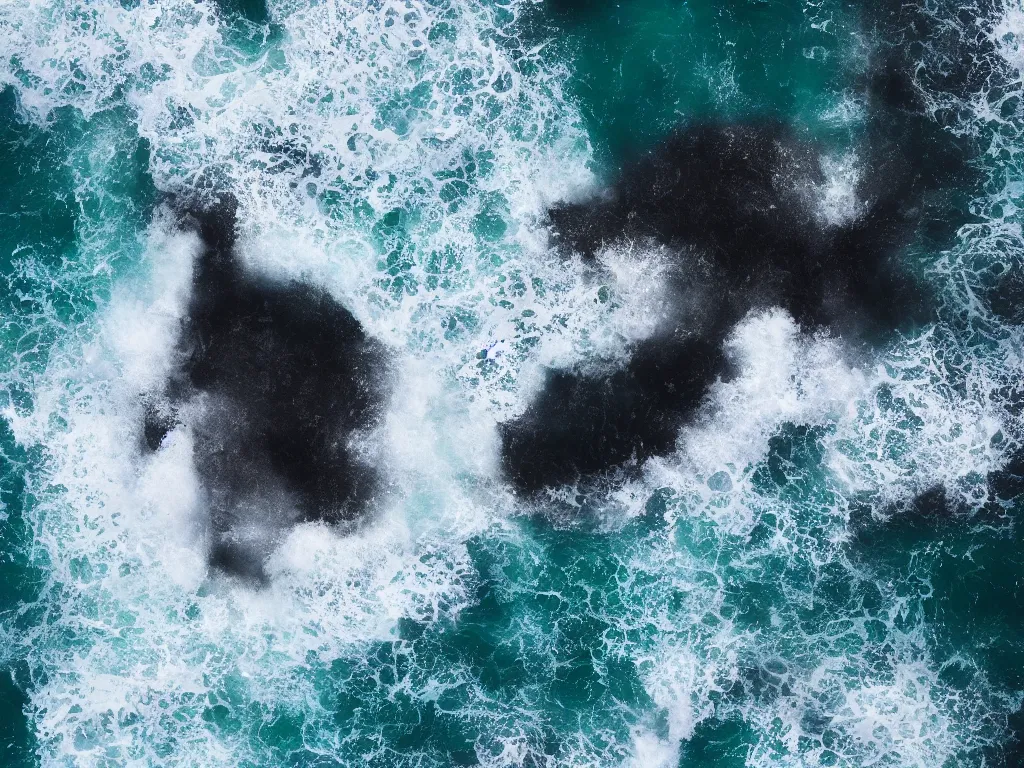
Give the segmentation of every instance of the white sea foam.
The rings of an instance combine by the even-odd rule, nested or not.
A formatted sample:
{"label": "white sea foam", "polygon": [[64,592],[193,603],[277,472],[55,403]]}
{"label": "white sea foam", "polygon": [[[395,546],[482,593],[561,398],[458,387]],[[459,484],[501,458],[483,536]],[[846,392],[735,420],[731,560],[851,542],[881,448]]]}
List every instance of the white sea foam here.
{"label": "white sea foam", "polygon": [[1013,2],[997,3],[1000,12],[989,26],[991,38],[996,44],[1000,56],[1011,66],[1019,72],[1024,72],[1024,11],[1019,4]]}
{"label": "white sea foam", "polygon": [[638,730],[634,737],[634,742],[633,746],[634,754],[631,760],[625,764],[630,768],[670,768],[677,765],[679,760],[678,747],[659,739],[657,735],[646,730]]}
{"label": "white sea foam", "polygon": [[[87,352],[85,371],[79,360],[57,358],[36,390],[36,410],[15,424],[19,441],[43,443],[51,456],[50,489],[40,488],[40,544],[48,548],[56,579],[64,584],[69,631],[78,632],[87,650],[40,647],[40,659],[70,673],[35,691],[33,702],[46,713],[37,723],[47,758],[58,761],[60,755],[87,762],[114,750],[124,764],[150,765],[161,740],[148,731],[164,706],[186,712],[190,698],[220,689],[236,674],[240,695],[277,705],[310,694],[290,680],[312,658],[334,659],[367,642],[391,638],[397,619],[408,616],[426,622],[455,617],[466,603],[465,580],[471,576],[463,539],[487,521],[457,489],[432,498],[411,479],[402,489],[406,504],[381,510],[358,532],[342,537],[319,525],[298,526],[283,540],[268,565],[272,586],[260,592],[209,577],[205,557],[202,504],[187,427],[174,429],[151,459],[138,457],[140,395],[166,367],[182,302],[182,275],[189,275],[195,237],[163,235],[156,225],[151,240],[154,283],[139,281],[147,290],[121,291],[114,297],[97,341]],[[181,764],[226,765],[239,757],[235,746],[213,742],[196,710],[165,738],[175,740],[175,759]],[[68,731],[90,732],[88,739],[63,740]],[[267,652],[280,660],[268,668]],[[409,517],[420,508],[428,517]]]}
{"label": "white sea foam", "polygon": [[682,429],[676,455],[649,461],[646,480],[637,488],[627,487],[620,498],[644,500],[652,487],[672,487],[689,500],[688,515],[702,509],[743,529],[752,522],[750,497],[760,493],[751,486],[752,473],[767,452],[769,440],[787,424],[823,427],[824,464],[848,494],[869,493],[880,507],[908,498],[941,483],[946,485],[952,497],[976,505],[986,498],[985,476],[1004,462],[1007,444],[998,437],[1014,427],[992,395],[1004,382],[978,364],[965,393],[951,381],[940,360],[945,351],[930,334],[895,345],[885,363],[874,364],[852,355],[837,338],[805,335],[784,311],[773,310],[749,316],[738,325],[725,346],[738,372],[734,379],[714,385],[698,419]]}
{"label": "white sea foam", "polygon": [[[270,4],[270,13],[281,33],[243,52],[228,41],[238,37],[210,5],[170,0],[128,10],[115,2],[8,5],[0,16],[13,56],[2,64],[0,81],[15,85],[25,111],[40,123],[65,103],[93,116],[125,96],[135,111],[140,135],[150,143],[153,176],[162,190],[228,185],[239,198],[243,230],[265,240],[264,252],[277,243],[319,247],[282,247],[269,263],[346,280],[359,316],[376,315],[391,334],[437,358],[464,359],[466,348],[505,345],[509,352],[492,360],[494,375],[472,379],[498,400],[539,329],[557,330],[560,312],[536,290],[561,275],[521,256],[545,247],[535,221],[547,203],[586,182],[588,146],[575,114],[560,93],[560,74],[509,39],[506,48],[496,43],[494,9],[470,4],[360,3]],[[480,287],[505,292],[502,301],[479,302]],[[476,344],[452,344],[470,335]],[[391,259],[385,271],[376,262]]]}
{"label": "white sea foam", "polygon": [[851,153],[838,157],[827,156],[822,159],[822,169],[825,178],[823,183],[815,189],[814,200],[819,218],[827,225],[836,227],[851,223],[861,216],[865,209],[864,202],[858,198],[857,187],[861,176],[861,172],[856,154]]}
{"label": "white sea foam", "polygon": [[[99,123],[124,98],[150,148],[153,177],[164,192],[206,183],[231,188],[241,201],[241,253],[253,270],[326,285],[400,360],[393,407],[373,440],[393,485],[388,499],[356,533],[342,538],[322,525],[299,525],[275,544],[268,589],[253,592],[207,573],[201,496],[187,428],[174,429],[151,459],[138,457],[141,397],[164,380],[198,242],[159,217],[147,234],[145,267],[119,284],[93,324],[67,334],[45,374],[31,381],[34,407],[4,413],[19,440],[44,449],[49,471],[33,480],[32,523],[51,572],[45,598],[59,629],[34,630],[32,663],[48,675],[31,693],[45,763],[230,766],[269,760],[259,743],[203,719],[214,703],[270,721],[281,707],[333,724],[313,677],[336,660],[360,659],[368,647],[395,639],[399,621],[452,622],[475,600],[470,541],[485,534],[538,570],[541,553],[507,516],[513,502],[497,480],[495,422],[526,407],[538,366],[613,362],[657,330],[665,309],[662,254],[641,244],[601,253],[602,274],[550,255],[541,216],[547,202],[589,186],[587,138],[559,86],[563,73],[509,38],[493,7],[454,3],[270,3],[273,34],[246,42],[210,4],[170,0],[139,5],[98,2],[8,3],[0,11],[7,56],[0,64],[0,82],[14,86],[25,113],[42,125],[67,104]],[[1020,339],[1003,335],[998,356],[951,362],[958,343],[935,331],[894,343],[877,361],[853,356],[838,338],[807,335],[780,309],[747,316],[727,342],[739,375],[712,388],[699,418],[681,432],[676,454],[655,460],[621,496],[639,513],[657,489],[669,491],[669,526],[659,544],[672,551],[622,555],[616,584],[629,608],[599,608],[597,592],[567,612],[608,621],[608,648],[628,658],[665,726],[650,726],[650,713],[637,713],[627,736],[562,733],[561,765],[672,765],[702,722],[739,713],[756,732],[751,765],[812,764],[825,747],[800,754],[805,714],[823,706],[842,739],[841,765],[923,765],[956,752],[961,736],[928,660],[894,657],[888,678],[829,636],[787,635],[805,666],[784,671],[795,693],[773,701],[727,698],[742,664],[774,663],[772,644],[798,622],[772,605],[767,625],[750,634],[736,627],[725,598],[779,564],[790,569],[792,605],[812,603],[817,568],[844,562],[845,495],[864,492],[881,508],[941,482],[969,504],[983,501],[985,473],[1001,464],[1016,428],[994,394],[1004,384]],[[436,703],[447,691],[460,690],[466,716],[482,724],[477,754],[483,765],[509,766],[542,759],[543,716],[529,699],[502,703],[460,662],[381,686],[385,699],[407,693]],[[789,424],[819,427],[832,525],[810,534],[793,504],[754,487],[753,472]],[[837,224],[858,215],[856,161],[844,156],[828,163],[819,202],[823,218]],[[527,615],[519,620],[522,647],[539,655],[563,640],[560,632]],[[1010,185],[992,231],[1020,240]],[[1007,62],[1017,61],[1016,16],[1009,12],[996,29]],[[312,739],[325,757],[347,754],[332,725]],[[747,537],[771,513],[776,521],[769,543],[752,546]],[[850,101],[833,115],[843,125],[860,119],[860,104]],[[102,171],[102,151],[88,167]]]}
{"label": "white sea foam", "polygon": [[[232,765],[251,752],[243,740],[211,731],[194,702],[212,696],[267,706],[302,706],[316,697],[300,674],[313,659],[329,661],[391,637],[398,619],[451,620],[467,602],[471,571],[464,542],[503,504],[478,478],[493,475],[493,415],[480,411],[490,397],[466,405],[443,375],[482,347],[507,344],[501,366],[518,366],[525,324],[551,323],[553,293],[545,306],[536,286],[557,268],[531,276],[517,260],[546,245],[530,228],[546,202],[588,175],[582,164],[588,149],[546,68],[523,77],[508,52],[495,44],[487,8],[327,3],[305,8],[273,4],[270,12],[283,31],[278,41],[242,54],[225,42],[230,30],[211,6],[189,2],[151,3],[136,9],[102,3],[9,4],[0,14],[14,59],[4,59],[2,81],[15,85],[24,111],[41,123],[65,103],[97,117],[124,94],[151,149],[151,169],[158,186],[169,191],[207,179],[230,188],[240,200],[241,251],[250,268],[273,275],[310,279],[327,286],[379,337],[394,346],[401,363],[394,408],[376,440],[389,461],[393,500],[359,531],[343,539],[322,526],[298,526],[280,543],[268,564],[272,586],[257,593],[208,577],[200,493],[187,428],[173,429],[152,459],[138,458],[141,396],[159,386],[167,372],[197,245],[193,236],[168,234],[169,220],[158,220],[149,232],[146,269],[120,286],[83,351],[70,336],[34,389],[34,412],[10,418],[21,442],[44,445],[51,464],[38,508],[39,539],[63,588],[68,630],[79,632],[84,650],[41,645],[33,658],[48,669],[65,671],[32,693],[45,761],[115,759],[121,764]],[[411,248],[401,259],[409,290],[381,284],[378,250]],[[373,225],[400,208],[413,224],[374,245]],[[479,301],[482,283],[509,288],[503,305]],[[505,229],[498,241],[471,232],[475,223]],[[309,164],[288,165],[292,149]],[[314,163],[320,173],[295,186]],[[416,362],[426,350],[438,366]]]}

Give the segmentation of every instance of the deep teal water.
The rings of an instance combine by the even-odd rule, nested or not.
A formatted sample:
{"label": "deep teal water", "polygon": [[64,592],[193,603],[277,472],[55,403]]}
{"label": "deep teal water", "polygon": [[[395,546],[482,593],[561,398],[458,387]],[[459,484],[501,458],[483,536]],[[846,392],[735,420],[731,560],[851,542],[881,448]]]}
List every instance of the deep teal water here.
{"label": "deep teal water", "polygon": [[[646,297],[632,282],[589,283],[549,253],[542,211],[593,185],[688,121],[771,117],[792,123],[842,160],[865,134],[857,100],[872,49],[884,42],[880,6],[783,2],[346,2],[14,2],[0,8],[0,245],[4,418],[0,425],[0,743],[3,765],[360,766],[1014,766],[1024,667],[1021,542],[1014,494],[995,495],[988,479],[1020,450],[1020,327],[974,299],[1021,267],[1019,7],[936,5],[932,13],[988,39],[986,80],[970,98],[944,90],[940,60],[921,50],[921,84],[938,105],[935,131],[968,134],[978,147],[986,187],[948,191],[964,225],[953,236],[915,241],[905,257],[919,260],[945,298],[934,325],[869,353],[799,336],[782,314],[754,318],[735,342],[741,373],[671,456],[609,498],[517,504],[495,480],[493,424],[527,399],[534,364],[616,355]],[[136,449],[142,394],[157,379],[194,245],[172,233],[165,195],[220,186],[237,193],[251,261],[265,270],[315,279],[343,298],[369,329],[400,351],[409,372],[383,439],[396,493],[372,525],[349,538],[311,527],[282,543],[271,588],[255,592],[206,571],[191,509],[187,441],[144,460]]]}

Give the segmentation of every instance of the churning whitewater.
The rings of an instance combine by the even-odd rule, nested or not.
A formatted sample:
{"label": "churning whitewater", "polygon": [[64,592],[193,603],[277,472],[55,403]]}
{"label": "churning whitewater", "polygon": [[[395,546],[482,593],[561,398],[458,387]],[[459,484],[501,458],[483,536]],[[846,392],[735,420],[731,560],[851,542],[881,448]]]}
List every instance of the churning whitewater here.
{"label": "churning whitewater", "polygon": [[7,0],[0,4],[0,244],[2,304],[0,428],[0,764],[14,766],[706,767],[1011,768],[1024,762],[1024,390],[1024,11],[1016,0],[707,1],[645,0]]}

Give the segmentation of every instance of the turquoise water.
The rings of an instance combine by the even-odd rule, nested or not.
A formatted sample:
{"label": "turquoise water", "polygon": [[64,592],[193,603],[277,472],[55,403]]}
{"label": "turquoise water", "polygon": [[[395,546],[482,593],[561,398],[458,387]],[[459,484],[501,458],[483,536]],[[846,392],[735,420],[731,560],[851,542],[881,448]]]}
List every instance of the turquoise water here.
{"label": "turquoise water", "polygon": [[[803,333],[782,309],[752,313],[727,342],[737,373],[712,387],[698,418],[681,430],[677,448],[595,500],[564,490],[547,499],[518,500],[500,479],[496,425],[526,408],[542,367],[621,357],[647,331],[658,255],[611,251],[599,276],[553,252],[544,213],[555,202],[580,198],[679,126],[707,120],[783,119],[831,153],[825,206],[850,207],[866,123],[863,84],[890,35],[891,8],[873,4],[762,2],[308,2],[11,1],[0,8],[0,263],[3,273],[0,565],[0,742],[5,766],[1014,766],[1024,684],[1022,561],[1014,487],[1003,475],[1020,449],[1021,320],[1012,281],[1021,267],[1021,8],[1012,4],[927,6],[943,33],[929,46],[895,42],[913,60],[938,134],[961,135],[977,147],[982,186],[947,190],[956,234],[916,240],[906,249],[943,297],[934,323],[866,350],[833,337]],[[226,188],[238,198],[241,251],[253,269],[321,284],[396,354],[399,372],[390,408],[372,441],[391,488],[366,524],[347,536],[314,523],[296,527],[278,544],[259,590],[207,569],[191,434],[177,429],[153,456],[138,451],[144,397],[166,377],[198,243],[175,227],[169,195]],[[950,73],[950,49],[976,62],[965,87]]]}

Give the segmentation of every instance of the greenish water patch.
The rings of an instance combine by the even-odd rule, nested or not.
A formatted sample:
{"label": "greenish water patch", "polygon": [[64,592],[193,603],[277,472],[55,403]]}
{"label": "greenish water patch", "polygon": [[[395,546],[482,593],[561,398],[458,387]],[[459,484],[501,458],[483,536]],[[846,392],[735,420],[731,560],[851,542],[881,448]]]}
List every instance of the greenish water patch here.
{"label": "greenish water patch", "polygon": [[842,76],[851,42],[844,8],[786,0],[717,2],[669,0],[599,0],[595,2],[555,0],[540,4],[529,25],[532,36],[543,39],[572,60],[571,95],[578,101],[601,160],[613,163],[647,149],[680,124],[700,120],[775,117],[815,126],[822,122],[822,113],[838,105],[836,91],[845,85]]}
{"label": "greenish water patch", "polygon": [[[44,371],[55,344],[71,342],[76,330],[86,330],[97,307],[107,301],[113,280],[137,261],[141,250],[140,232],[148,225],[157,197],[148,169],[148,151],[121,108],[85,120],[72,109],[60,109],[45,129],[28,123],[21,114],[12,88],[0,92],[0,148],[6,165],[0,186],[0,266],[4,357],[2,407],[21,417],[33,411],[32,379]],[[46,460],[42,446],[23,446],[17,442],[6,420],[0,426],[0,627],[6,648],[0,652],[0,742],[4,749],[4,766],[38,765],[37,746],[29,719],[28,698],[41,670],[32,669],[26,660],[41,631],[40,623],[57,621],[42,602],[50,571],[45,549],[37,547],[30,511],[37,503]]]}
{"label": "greenish water patch", "polygon": [[102,113],[87,122],[71,108],[61,109],[46,129],[28,123],[19,112],[13,89],[0,91],[0,147],[4,151],[5,171],[0,186],[0,255],[5,373],[17,387],[20,376],[44,367],[50,347],[65,328],[83,324],[107,295],[112,279],[139,257],[141,246],[139,234],[147,225],[157,198],[148,169],[149,160],[147,144],[136,137],[125,108]]}
{"label": "greenish water patch", "polygon": [[1020,528],[1020,501],[1013,502],[1008,512],[991,510],[979,516],[950,504],[939,490],[921,496],[906,509],[894,510],[890,519],[865,521],[854,543],[853,554],[880,579],[899,583],[900,595],[920,614],[908,618],[924,622],[929,647],[940,669],[940,679],[970,696],[1000,696],[1011,702],[1024,694],[1024,616],[1019,608],[1024,604],[1020,575],[1024,566]]}
{"label": "greenish water patch", "polygon": [[266,0],[218,0],[217,5],[224,13],[231,14],[238,14],[248,21],[257,24],[265,24],[269,19],[269,13]]}
{"label": "greenish water patch", "polygon": [[742,768],[747,765],[746,759],[754,737],[741,719],[707,721],[698,726],[692,737],[685,745],[681,753],[679,764],[681,768],[688,766],[700,766],[708,768]]}
{"label": "greenish water patch", "polygon": [[[26,492],[27,476],[40,468],[38,451],[30,451],[17,444],[6,422],[0,420],[0,752],[4,765],[18,768],[36,765],[35,751],[36,742],[30,718],[28,693],[31,689],[31,681],[26,660],[41,614],[36,605],[42,592],[46,575],[46,564],[33,555],[33,532],[25,516],[26,506],[32,502]],[[9,400],[7,407],[19,407]]]}
{"label": "greenish water patch", "polygon": [[28,712],[29,700],[25,690],[26,681],[17,679],[17,671],[24,673],[23,664],[15,668],[4,666],[0,671],[0,758],[5,766],[12,768],[27,768],[38,764],[35,754],[35,740]]}

